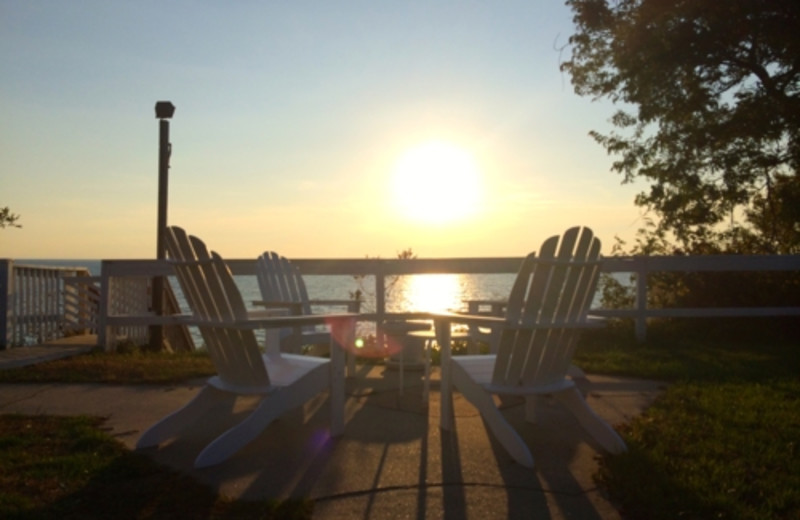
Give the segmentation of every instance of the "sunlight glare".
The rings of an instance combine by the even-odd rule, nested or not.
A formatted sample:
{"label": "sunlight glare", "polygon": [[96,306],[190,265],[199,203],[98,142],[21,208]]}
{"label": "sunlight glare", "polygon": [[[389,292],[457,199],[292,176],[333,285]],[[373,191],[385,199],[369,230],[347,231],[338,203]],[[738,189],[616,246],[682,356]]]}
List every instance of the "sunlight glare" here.
{"label": "sunlight glare", "polygon": [[407,151],[397,161],[392,173],[392,192],[397,209],[407,218],[426,223],[446,223],[460,220],[477,212],[480,200],[481,188],[479,168],[472,154],[460,147],[446,141],[429,141]]}
{"label": "sunlight glare", "polygon": [[453,274],[427,274],[407,277],[401,298],[408,309],[427,312],[441,312],[457,310],[461,305],[462,290],[460,284],[460,276]]}

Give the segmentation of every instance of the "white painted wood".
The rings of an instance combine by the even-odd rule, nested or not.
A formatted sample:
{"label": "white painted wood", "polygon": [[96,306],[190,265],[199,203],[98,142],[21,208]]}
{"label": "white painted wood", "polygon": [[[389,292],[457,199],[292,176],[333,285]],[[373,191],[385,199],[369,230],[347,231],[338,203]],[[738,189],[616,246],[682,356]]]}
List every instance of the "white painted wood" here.
{"label": "white painted wood", "polygon": [[[26,345],[33,341],[40,343],[61,337],[66,333],[77,329],[73,320],[77,317],[74,313],[76,293],[73,286],[69,286],[69,281],[89,274],[85,268],[75,267],[58,267],[17,264],[9,260],[2,260],[0,264],[0,340],[0,348]],[[93,325],[81,328],[92,329]],[[97,304],[86,300],[90,304]]]}
{"label": "white painted wood", "polygon": [[[262,301],[253,303],[271,308],[283,308],[295,315],[312,315],[314,307],[322,306],[331,307],[342,307],[349,312],[356,313],[360,312],[360,300],[311,300],[302,275],[295,265],[287,258],[271,251],[266,251],[256,261],[256,275]],[[302,347],[308,345],[317,346],[330,344],[331,336],[329,332],[313,326],[280,329],[280,350],[287,352],[299,353]],[[347,345],[347,371],[350,376],[355,375],[355,358],[353,354],[354,341]],[[312,354],[323,354],[317,350]]]}
{"label": "white painted wood", "polygon": [[[451,357],[449,343],[442,345],[442,403],[440,423],[443,429],[452,429],[454,425],[452,414],[452,391],[454,386],[479,410],[490,430],[513,458],[523,466],[533,467],[533,457],[522,439],[507,422],[494,403],[491,394],[512,394],[526,396],[526,419],[535,420],[535,395],[552,394],[571,411],[581,425],[603,448],[615,453],[626,449],[623,441],[610,426],[592,412],[568,375],[579,331],[590,325],[587,315],[600,271],[600,242],[588,228],[569,228],[563,235],[549,238],[542,245],[537,255],[532,253],[524,260],[511,291],[496,355]],[[449,341],[451,323],[496,323],[496,319],[484,317],[460,317],[453,314],[436,318],[436,329],[441,341]]]}
{"label": "white painted wood", "polygon": [[13,346],[13,340],[12,331],[9,318],[12,314],[11,300],[13,293],[13,260],[7,259],[0,259],[0,349],[5,349]]}
{"label": "white painted wood", "polygon": [[155,446],[167,440],[179,436],[190,425],[203,418],[220,403],[229,403],[231,408],[236,398],[236,394],[219,390],[211,385],[205,385],[194,398],[181,408],[164,417],[145,431],[137,442],[136,447],[138,449]]}
{"label": "white painted wood", "polygon": [[454,358],[450,366],[450,381],[462,394],[472,404],[479,410],[487,426],[507,452],[520,464],[531,469],[534,465],[533,456],[522,438],[505,419],[495,404],[491,394],[484,389],[471,374],[466,371],[463,364],[458,362],[460,358]]}
{"label": "white painted wood", "polygon": [[585,400],[576,387],[572,387],[559,392],[552,393],[554,397],[571,411],[573,415],[588,433],[607,451],[611,453],[621,453],[628,450],[622,439],[611,426],[596,414],[588,405]]}
{"label": "white painted wood", "polygon": [[[709,256],[639,257],[609,257],[602,260],[602,271],[606,273],[636,273],[638,301],[632,309],[592,309],[592,315],[635,319],[638,340],[645,340],[647,320],[653,317],[734,317],[769,316],[800,316],[800,306],[760,307],[684,308],[652,309],[646,306],[646,280],[650,273],[666,271],[682,272],[729,271],[753,272],[774,271],[800,271],[800,255],[713,255]],[[376,311],[364,317],[383,324],[391,314],[385,311],[385,291],[383,285],[387,276],[428,273],[512,273],[517,271],[522,258],[498,258],[374,259],[293,259],[292,264],[306,274],[375,276]],[[100,294],[96,322],[86,324],[98,331],[98,345],[113,348],[118,330],[109,330],[107,317],[123,312],[113,307],[120,305],[130,315],[136,305],[148,306],[149,298],[136,296],[139,292],[118,284],[116,279],[138,278],[145,279],[172,274],[172,267],[164,260],[102,260],[99,286]],[[26,267],[7,260],[5,272],[7,281],[0,291],[0,310],[5,309],[5,330],[6,346],[15,344],[25,327],[35,337],[43,337],[50,333],[60,334],[59,330],[49,328],[48,319],[65,319],[51,314],[43,305],[26,303],[28,299],[40,297],[24,287],[25,282],[14,283],[15,279],[27,277]],[[256,260],[235,259],[226,261],[234,275],[255,276]],[[145,323],[121,333],[146,337],[147,328]],[[59,271],[65,269],[48,267],[43,269]]]}
{"label": "white painted wood", "polygon": [[[137,447],[153,446],[179,434],[193,421],[203,417],[220,400],[235,399],[237,395],[261,395],[261,402],[247,418],[212,441],[198,456],[194,465],[201,467],[217,464],[227,459],[252,440],[277,417],[326,390],[330,392],[331,406],[331,435],[339,435],[343,432],[344,412],[343,355],[339,346],[331,344],[331,360],[287,354],[276,356],[262,355],[253,330],[260,327],[284,327],[295,323],[301,325],[310,321],[302,317],[282,317],[253,320],[226,264],[216,253],[208,251],[204,243],[177,227],[169,227],[166,234],[167,251],[184,294],[192,310],[192,323],[198,326],[218,375],[209,379],[206,386],[192,402],[158,422],[142,435]],[[334,329],[331,340],[346,341],[353,336],[355,315],[318,316],[319,321],[327,319]]]}
{"label": "white painted wood", "polygon": [[[405,339],[421,343],[422,352],[423,374],[423,384],[422,401],[423,405],[427,405],[429,399],[430,383],[430,379],[431,351],[434,345],[439,345],[436,339],[436,332],[432,330],[410,331]],[[473,355],[478,353],[478,343],[474,335],[471,331],[450,331],[451,341],[462,341],[467,343],[467,353]],[[404,382],[403,373],[405,362],[405,351],[410,343],[404,342],[400,352],[399,375],[399,392],[401,396],[404,391]]]}
{"label": "white painted wood", "polygon": [[437,340],[442,349],[440,358],[441,368],[440,395],[441,393],[440,416],[440,428],[446,430],[454,430],[455,424],[452,402],[452,388],[451,337],[451,321],[447,319],[436,319],[434,324]]}

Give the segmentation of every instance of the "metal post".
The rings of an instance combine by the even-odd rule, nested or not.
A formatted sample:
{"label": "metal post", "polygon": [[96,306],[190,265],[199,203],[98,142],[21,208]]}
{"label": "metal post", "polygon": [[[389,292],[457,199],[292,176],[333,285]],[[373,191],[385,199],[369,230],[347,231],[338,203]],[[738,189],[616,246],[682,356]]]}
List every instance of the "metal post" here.
{"label": "metal post", "polygon": [[168,178],[169,162],[171,151],[171,146],[169,140],[169,120],[162,118],[159,122],[159,163],[158,167],[159,173],[158,202],[157,245],[157,259],[161,260],[166,258],[166,251],[164,235],[167,223],[168,183]]}
{"label": "metal post", "polygon": [[[159,151],[158,172],[159,176],[158,189],[157,249],[156,258],[161,261],[166,258],[165,232],[167,224],[168,180],[169,161],[171,153],[171,145],[169,141],[169,120],[174,113],[175,107],[169,102],[160,101],[155,104],[156,116],[159,120]],[[162,275],[153,278],[152,293],[152,306],[154,313],[158,316],[164,316],[164,297],[165,279]],[[150,327],[150,349],[156,351],[163,349],[163,328],[160,324]]]}

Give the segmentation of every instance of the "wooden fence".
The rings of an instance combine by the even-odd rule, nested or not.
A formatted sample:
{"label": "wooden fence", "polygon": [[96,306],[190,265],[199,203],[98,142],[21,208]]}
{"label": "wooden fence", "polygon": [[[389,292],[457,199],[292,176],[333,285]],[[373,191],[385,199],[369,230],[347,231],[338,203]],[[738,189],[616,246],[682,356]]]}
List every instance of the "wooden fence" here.
{"label": "wooden fence", "polygon": [[45,342],[49,340],[72,335],[95,333],[97,329],[100,291],[99,287],[100,277],[91,277],[87,268],[61,267],[47,267],[15,264],[10,260],[0,259],[0,348]]}
{"label": "wooden fence", "polygon": [[[667,317],[774,316],[800,316],[800,295],[795,305],[780,307],[734,307],[687,309],[649,308],[647,302],[648,279],[651,273],[669,271],[692,272],[716,271],[747,272],[785,271],[800,271],[800,255],[718,255],[712,256],[648,257],[608,257],[603,260],[602,271],[609,274],[634,273],[636,296],[634,307],[626,309],[592,309],[592,314],[634,320],[637,340],[643,341],[646,337],[648,319]],[[499,258],[407,259],[292,259],[304,275],[330,275],[375,276],[375,312],[367,316],[371,321],[382,322],[386,307],[386,281],[389,276],[446,273],[471,274],[515,274],[522,260],[518,257]],[[103,263],[103,278],[135,275],[171,275],[170,266],[165,262],[158,264],[153,261],[111,261]],[[128,323],[142,323],[142,317],[113,316],[101,312],[100,341],[113,341],[113,327]],[[227,260],[233,274],[239,276],[255,276],[255,260]],[[158,321],[153,319],[145,322],[154,323]]]}
{"label": "wooden fence", "polygon": [[800,255],[710,255],[706,256],[654,256],[612,257],[604,259],[603,271],[610,273],[634,273],[636,295],[634,307],[629,309],[593,309],[592,314],[609,317],[634,319],[636,337],[640,342],[645,340],[648,320],[654,318],[740,317],[800,316],[800,292],[791,306],[673,308],[652,308],[648,306],[648,280],[651,274],[661,272],[741,272],[777,272],[800,271]]}
{"label": "wooden fence", "polygon": [[[178,321],[174,319],[156,317],[150,311],[150,282],[154,276],[172,275],[168,262],[152,260],[103,260],[100,277],[88,277],[86,270],[16,266],[9,260],[0,260],[0,316],[5,316],[0,322],[0,348],[26,340],[41,340],[78,331],[97,332],[99,345],[110,347],[121,337],[144,343],[150,326]],[[689,308],[650,308],[647,303],[648,279],[653,272],[728,272],[800,271],[800,255],[765,255],[757,256],[717,255],[713,256],[650,257],[611,257],[603,259],[603,271],[608,274],[633,273],[636,292],[634,307],[624,309],[593,309],[591,314],[634,320],[637,339],[645,340],[648,320],[658,318],[702,317],[800,316],[800,297],[789,306]],[[391,276],[436,273],[490,274],[515,273],[521,261],[518,257],[500,258],[412,259],[293,259],[304,275],[330,275],[375,276],[375,312],[369,315],[369,320],[381,322],[386,308],[386,280]],[[234,259],[227,261],[234,275],[255,276],[255,260]]]}

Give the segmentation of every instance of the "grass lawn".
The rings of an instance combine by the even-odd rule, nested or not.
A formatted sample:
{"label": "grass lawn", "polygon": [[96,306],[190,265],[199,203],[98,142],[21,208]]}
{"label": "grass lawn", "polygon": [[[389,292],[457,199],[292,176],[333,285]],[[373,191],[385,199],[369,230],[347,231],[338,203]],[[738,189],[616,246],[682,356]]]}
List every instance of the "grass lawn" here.
{"label": "grass lawn", "polygon": [[0,424],[0,519],[119,519],[274,518],[310,518],[313,505],[310,501],[260,502],[233,501],[220,496],[186,476],[180,475],[154,463],[144,456],[130,451],[103,431],[101,418],[4,415]]}
{"label": "grass lawn", "polygon": [[[769,324],[750,325],[751,334],[711,334],[721,325],[709,320],[690,330],[652,328],[647,344],[636,344],[631,328],[616,327],[584,334],[574,361],[589,373],[604,373],[670,381],[667,390],[646,413],[621,429],[630,451],[622,455],[604,456],[598,480],[619,506],[625,519],[800,519],[800,345],[796,339],[768,338]],[[314,505],[306,502],[262,503],[233,503],[127,450],[104,433],[98,419],[3,416],[0,427],[0,518],[108,517],[153,518],[191,517],[212,518],[307,518]],[[8,371],[0,371],[0,382],[44,382],[173,383],[214,374],[210,361],[203,354],[94,354]]]}
{"label": "grass lawn", "polygon": [[[93,519],[118,518],[145,519],[204,518],[233,519],[310,518],[313,507],[312,501],[254,502],[233,501],[130,450],[104,432],[101,418],[4,415],[0,421],[0,519],[44,519],[67,518]],[[212,375],[216,372],[206,354],[165,354],[143,353],[111,354],[95,352],[90,354],[0,372],[0,382],[45,382],[139,384],[169,384]]]}
{"label": "grass lawn", "polygon": [[9,370],[0,370],[0,383],[31,382],[90,383],[129,384],[168,384],[184,382],[192,379],[208,377],[216,373],[208,355],[203,353],[149,353],[137,351],[121,354],[98,351],[87,354]]}
{"label": "grass lawn", "polygon": [[627,454],[604,456],[599,480],[619,505],[626,519],[800,519],[800,346],[796,339],[753,338],[754,334],[731,337],[710,337],[699,332],[663,331],[647,344],[639,345],[632,341],[632,333],[623,335],[607,330],[584,337],[575,359],[586,371],[659,379],[672,382],[664,393],[641,417],[624,426],[622,433],[629,447]]}

